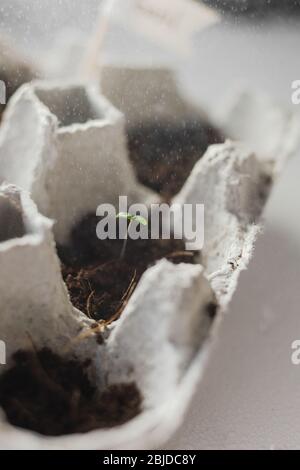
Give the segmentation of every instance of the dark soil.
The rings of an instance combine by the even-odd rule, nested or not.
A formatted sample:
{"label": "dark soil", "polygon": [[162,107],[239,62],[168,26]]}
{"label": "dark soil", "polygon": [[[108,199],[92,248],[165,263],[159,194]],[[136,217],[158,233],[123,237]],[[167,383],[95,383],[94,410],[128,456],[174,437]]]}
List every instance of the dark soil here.
{"label": "dark soil", "polygon": [[30,351],[19,351],[14,356],[15,365],[0,376],[0,405],[4,410],[8,420],[11,424],[47,435],[59,435],[79,432],[86,432],[93,429],[111,427],[124,423],[139,414],[141,410],[141,395],[134,383],[113,385],[109,387],[96,399],[96,390],[89,381],[86,371],[89,364],[84,365],[74,360],[66,359],[55,354],[48,349],[44,348],[38,352]]}
{"label": "dark soil", "polygon": [[[110,322],[118,318],[122,312],[144,271],[160,259],[165,258],[175,263],[186,262],[195,264],[198,253],[185,251],[184,240],[162,240],[128,240],[125,257],[120,259],[123,240],[100,241],[96,236],[96,226],[100,218],[88,214],[73,230],[69,247],[57,247],[62,264],[62,274],[68,288],[73,305],[96,321]],[[130,156],[140,182],[156,191],[167,201],[180,190],[196,162],[202,157],[209,145],[225,141],[218,131],[205,122],[192,121],[176,124],[163,122],[150,124],[144,124],[137,128],[127,128]]]}
{"label": "dark soil", "polygon": [[142,124],[141,126],[127,129],[129,150],[131,160],[135,168],[139,181],[168,199],[178,193],[191,172],[196,162],[203,156],[209,145],[224,142],[224,138],[217,129],[213,128],[210,124],[198,121],[186,121],[176,125],[165,123]]}
{"label": "dark soil", "polygon": [[58,247],[58,252],[62,262],[62,273],[68,289],[73,305],[90,317],[97,321],[102,320],[110,322],[118,318],[126,305],[144,271],[159,259],[166,258],[175,263],[185,262],[192,263],[196,262],[196,256],[198,252],[185,251],[184,241],[174,239],[166,240],[162,239],[156,240],[128,240],[127,246],[124,258],[120,259],[123,240],[99,240],[96,235],[96,226],[100,218],[89,214],[73,230],[69,247]]}

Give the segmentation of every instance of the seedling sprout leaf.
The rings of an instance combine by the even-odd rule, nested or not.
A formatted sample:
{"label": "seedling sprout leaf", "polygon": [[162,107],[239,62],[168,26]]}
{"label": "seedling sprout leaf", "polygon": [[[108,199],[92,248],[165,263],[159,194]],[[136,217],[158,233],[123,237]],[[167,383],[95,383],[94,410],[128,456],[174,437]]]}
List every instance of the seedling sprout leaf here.
{"label": "seedling sprout leaf", "polygon": [[130,214],[126,212],[119,212],[116,216],[116,218],[125,218],[129,220],[132,220],[133,218],[134,217]]}
{"label": "seedling sprout leaf", "polygon": [[145,226],[147,225],[147,221],[146,220],[143,216],[137,215],[133,216],[132,215],[132,219]]}

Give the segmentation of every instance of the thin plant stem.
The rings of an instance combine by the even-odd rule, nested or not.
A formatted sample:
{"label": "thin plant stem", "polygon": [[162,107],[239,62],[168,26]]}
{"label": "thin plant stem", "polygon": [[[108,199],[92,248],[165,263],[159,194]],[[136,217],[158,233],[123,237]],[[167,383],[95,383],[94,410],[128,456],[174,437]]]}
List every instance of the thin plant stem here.
{"label": "thin plant stem", "polygon": [[124,239],[121,252],[120,257],[120,259],[124,259],[126,248],[127,246],[128,236],[130,225],[132,221],[131,219],[130,221],[127,228],[126,233],[125,239]]}

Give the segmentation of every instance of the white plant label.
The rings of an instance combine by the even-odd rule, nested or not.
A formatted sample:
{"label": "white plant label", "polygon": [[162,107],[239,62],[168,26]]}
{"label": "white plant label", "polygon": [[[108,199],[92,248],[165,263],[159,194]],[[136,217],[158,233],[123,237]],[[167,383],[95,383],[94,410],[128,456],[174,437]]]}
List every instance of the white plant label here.
{"label": "white plant label", "polygon": [[185,55],[189,53],[191,49],[191,38],[193,33],[204,29],[219,21],[220,17],[215,11],[200,2],[193,0],[123,0],[114,2],[114,11],[116,20],[126,21],[126,25],[131,27],[141,34],[161,45],[176,51],[177,53]]}

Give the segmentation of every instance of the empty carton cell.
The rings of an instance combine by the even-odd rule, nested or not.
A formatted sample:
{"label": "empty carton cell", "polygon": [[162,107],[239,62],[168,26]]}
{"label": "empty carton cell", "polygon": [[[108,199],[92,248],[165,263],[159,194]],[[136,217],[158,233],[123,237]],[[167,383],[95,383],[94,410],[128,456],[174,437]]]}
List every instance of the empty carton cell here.
{"label": "empty carton cell", "polygon": [[36,93],[38,97],[42,102],[58,119],[60,127],[65,127],[74,124],[82,124],[94,119],[101,119],[102,115],[94,108],[88,95],[85,89],[78,86],[79,87],[69,87],[65,89],[60,88],[44,89],[36,89]]}

